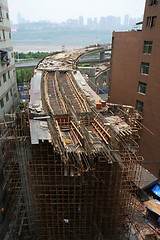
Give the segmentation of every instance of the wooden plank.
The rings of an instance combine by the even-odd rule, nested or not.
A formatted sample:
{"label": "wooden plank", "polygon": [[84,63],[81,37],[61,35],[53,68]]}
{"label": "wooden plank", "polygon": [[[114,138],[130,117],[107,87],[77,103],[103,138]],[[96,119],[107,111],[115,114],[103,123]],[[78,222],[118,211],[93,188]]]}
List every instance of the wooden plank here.
{"label": "wooden plank", "polygon": [[160,202],[158,200],[152,199],[151,200],[144,202],[145,206],[151,211],[159,215],[160,217]]}

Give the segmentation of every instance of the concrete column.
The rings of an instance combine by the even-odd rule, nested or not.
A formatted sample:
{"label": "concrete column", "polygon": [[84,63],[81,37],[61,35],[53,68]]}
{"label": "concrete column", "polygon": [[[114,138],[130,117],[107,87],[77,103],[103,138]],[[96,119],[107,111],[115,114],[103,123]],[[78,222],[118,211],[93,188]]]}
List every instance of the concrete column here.
{"label": "concrete column", "polygon": [[105,52],[100,52],[100,62],[103,62],[105,59]]}

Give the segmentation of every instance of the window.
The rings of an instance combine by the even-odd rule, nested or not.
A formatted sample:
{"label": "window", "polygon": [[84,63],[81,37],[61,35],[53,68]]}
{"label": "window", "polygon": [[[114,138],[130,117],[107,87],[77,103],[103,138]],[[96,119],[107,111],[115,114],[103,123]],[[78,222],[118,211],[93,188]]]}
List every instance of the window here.
{"label": "window", "polygon": [[0,101],[0,105],[2,109],[4,106],[4,102],[3,97]]}
{"label": "window", "polygon": [[149,71],[149,63],[143,62],[141,64],[141,74],[145,74],[148,75]]}
{"label": "window", "polygon": [[3,40],[5,40],[5,32],[3,28],[2,31]]}
{"label": "window", "polygon": [[9,94],[7,92],[6,97],[6,102],[10,101],[9,100]]}
{"label": "window", "polygon": [[154,27],[156,25],[156,21],[157,17],[155,16],[150,16],[148,17],[147,18],[147,22],[146,27]]}
{"label": "window", "polygon": [[150,0],[149,2],[149,6],[156,5],[158,2],[158,0]]}
{"label": "window", "polygon": [[7,81],[6,74],[5,72],[3,75],[3,82],[6,82]]}
{"label": "window", "polygon": [[146,83],[143,82],[139,82],[138,88],[138,92],[141,93],[145,94],[146,92],[146,85],[147,87]]}
{"label": "window", "polygon": [[142,113],[143,111],[144,103],[142,101],[136,100],[136,110]]}
{"label": "window", "polygon": [[10,79],[10,71],[8,71],[8,79]]}
{"label": "window", "polygon": [[151,41],[144,41],[144,44],[143,53],[147,54],[151,54],[152,50],[152,46],[153,42]]}
{"label": "window", "polygon": [[9,32],[9,39],[11,39],[11,32]]}
{"label": "window", "polygon": [[3,82],[5,83],[7,79],[6,78],[6,73],[4,73],[3,76]]}
{"label": "window", "polygon": [[9,15],[7,11],[6,14],[6,18],[9,19]]}
{"label": "window", "polygon": [[10,94],[12,97],[12,89],[10,89]]}
{"label": "window", "polygon": [[0,5],[0,22],[2,22],[3,18],[2,11],[2,7]]}

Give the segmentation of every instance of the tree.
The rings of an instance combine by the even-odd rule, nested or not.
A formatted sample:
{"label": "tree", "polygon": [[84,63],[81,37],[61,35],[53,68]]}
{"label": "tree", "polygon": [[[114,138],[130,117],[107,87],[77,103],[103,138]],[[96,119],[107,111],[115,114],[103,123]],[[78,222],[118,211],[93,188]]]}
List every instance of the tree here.
{"label": "tree", "polygon": [[34,69],[30,68],[24,68],[22,69],[17,69],[16,73],[17,79],[17,85],[19,86],[24,84],[25,83],[29,83],[33,75],[34,71]]}

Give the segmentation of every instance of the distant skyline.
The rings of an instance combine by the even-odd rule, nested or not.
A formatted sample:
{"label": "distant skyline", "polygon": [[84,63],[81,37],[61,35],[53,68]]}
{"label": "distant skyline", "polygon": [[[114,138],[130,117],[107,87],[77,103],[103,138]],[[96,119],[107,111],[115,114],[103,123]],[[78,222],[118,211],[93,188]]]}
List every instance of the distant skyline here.
{"label": "distant skyline", "polygon": [[93,17],[99,18],[103,16],[107,16],[112,15],[121,17],[123,21],[124,15],[128,15],[135,18],[143,16],[145,4],[146,0],[128,0],[130,1],[122,0],[119,1],[115,0],[100,0],[93,2],[93,0],[83,0],[79,1],[71,0],[63,1],[65,0],[60,0],[56,1],[52,0],[12,0],[8,0],[8,3],[10,15],[10,19],[15,23],[17,23],[17,15],[19,11],[25,20],[33,21],[46,20],[54,22],[62,22],[68,19],[76,19],[80,16],[84,16],[84,20],[86,23],[87,18],[95,18]]}

